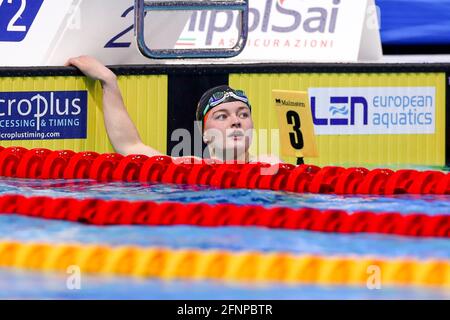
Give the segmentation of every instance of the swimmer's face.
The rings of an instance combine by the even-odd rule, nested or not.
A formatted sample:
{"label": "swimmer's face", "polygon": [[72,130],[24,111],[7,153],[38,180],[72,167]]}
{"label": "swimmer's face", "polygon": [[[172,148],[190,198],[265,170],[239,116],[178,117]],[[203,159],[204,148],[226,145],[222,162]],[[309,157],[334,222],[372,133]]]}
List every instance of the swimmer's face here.
{"label": "swimmer's face", "polygon": [[239,155],[240,154],[247,151],[251,144],[252,140],[252,136],[253,122],[250,110],[245,103],[238,101],[223,103],[211,110],[207,116],[204,125],[204,137],[208,140],[208,145],[213,147],[217,150],[232,150]]}

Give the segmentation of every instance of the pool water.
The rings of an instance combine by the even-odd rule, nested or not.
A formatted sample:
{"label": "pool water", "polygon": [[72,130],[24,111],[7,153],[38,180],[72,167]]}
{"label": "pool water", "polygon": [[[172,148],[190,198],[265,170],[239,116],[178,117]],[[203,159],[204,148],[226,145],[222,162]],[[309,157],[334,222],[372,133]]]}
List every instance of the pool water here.
{"label": "pool water", "polygon": [[66,286],[67,275],[32,273],[34,272],[4,270],[0,269],[0,285],[8,290],[0,290],[0,299],[135,299],[139,300],[146,299],[184,300],[216,299],[225,299],[229,300],[238,299],[282,300],[301,299],[434,299],[450,299],[450,294],[448,290],[410,287],[396,288],[383,288],[379,290],[370,290],[366,288],[345,286],[328,287],[324,286],[309,286],[269,285],[242,284],[199,281],[176,281],[146,280],[118,277],[100,277],[84,276],[81,281],[81,290],[68,290]]}
{"label": "pool water", "polygon": [[368,195],[360,196],[348,195],[302,194],[278,191],[239,189],[219,189],[210,187],[166,184],[150,184],[115,182],[107,183],[100,183],[90,180],[40,180],[0,178],[0,194],[20,194],[28,196],[71,197],[81,199],[90,198],[132,200],[146,200],[158,202],[172,201],[186,203],[195,203],[199,202],[211,204],[217,204],[221,203],[241,205],[260,205],[268,208],[277,207],[301,208],[306,207],[320,209],[342,209],[350,212],[365,210],[377,212],[424,213],[429,215],[438,214],[450,214],[450,195],[408,195],[376,196]]}
{"label": "pool water", "polygon": [[[445,238],[419,238],[373,234],[341,234],[259,228],[237,227],[205,228],[186,226],[155,227],[141,226],[114,226],[102,227],[64,221],[46,220],[13,215],[0,215],[0,240],[27,242],[102,244],[113,246],[134,245],[145,247],[163,247],[173,249],[222,249],[234,252],[248,251],[271,252],[285,252],[295,254],[316,254],[329,257],[334,256],[397,258],[412,258],[416,260],[433,259],[450,260],[450,241]],[[1,290],[0,298],[116,299],[208,299],[213,296],[218,299],[439,299],[450,299],[450,293],[440,288],[400,287],[383,287],[379,290],[370,290],[365,287],[331,286],[231,283],[216,281],[164,281],[152,279],[142,280],[125,277],[83,276],[81,290],[69,290],[66,286],[67,274],[49,274],[11,269],[0,269],[0,287],[7,290]],[[378,196],[348,196],[305,194],[256,190],[229,189],[225,190],[203,187],[171,185],[130,183],[98,183],[87,180],[35,180],[2,178],[0,182],[0,194],[21,194],[27,196],[40,196],[139,200],[149,200],[158,202],[173,201],[186,203],[199,202],[212,204],[223,203],[261,205],[265,207],[281,206],[294,208],[343,209],[350,212],[368,210],[377,212],[394,211],[404,214],[423,213],[430,215],[439,214],[450,214],[450,196],[424,196],[400,195],[388,197]]]}

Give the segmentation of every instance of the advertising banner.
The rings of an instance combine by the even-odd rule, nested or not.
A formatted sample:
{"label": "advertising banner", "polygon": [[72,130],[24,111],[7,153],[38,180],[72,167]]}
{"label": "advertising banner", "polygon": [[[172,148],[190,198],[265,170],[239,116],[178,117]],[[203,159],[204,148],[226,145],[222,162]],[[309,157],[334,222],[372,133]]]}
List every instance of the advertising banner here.
{"label": "advertising banner", "polygon": [[12,140],[65,139],[86,139],[87,131],[87,91],[52,91],[42,92],[34,91],[32,92],[0,92],[0,140]]}
{"label": "advertising banner", "polygon": [[[440,166],[445,165],[446,139],[446,74],[437,72],[365,73],[244,73],[229,74],[229,86],[244,90],[252,104],[252,118],[258,134],[255,138],[255,155],[275,151],[279,147],[293,147],[298,150],[315,145],[311,153],[279,152],[285,162],[296,163],[296,157],[304,155],[306,163],[324,165],[403,166],[407,165]],[[57,77],[0,77],[0,136],[2,146],[42,147],[52,149],[92,150],[99,152],[109,152],[113,150],[106,134],[102,109],[102,92],[100,84],[81,77]],[[195,105],[174,109],[170,104],[167,75],[119,75],[119,82],[130,117],[135,123],[144,142],[164,152],[172,133],[174,119],[187,116],[187,112],[195,112]],[[186,81],[187,89],[194,91],[196,74],[192,74],[192,81]],[[301,114],[309,109],[311,114]]]}
{"label": "advertising banner", "polygon": [[[315,137],[317,143],[318,157],[305,157],[305,162],[322,166],[335,164],[349,166],[359,165],[372,166],[390,165],[395,166],[418,165],[445,166],[446,124],[446,73],[427,73],[404,72],[400,73],[344,73],[234,74],[230,75],[230,85],[245,91],[251,101],[258,101],[258,105],[251,105],[255,128],[271,131],[279,128],[281,136],[285,136],[283,124],[291,135],[297,132],[299,126],[293,121],[284,123],[277,121],[278,115],[273,105],[272,92],[279,90],[308,92]],[[297,163],[293,155],[286,157],[287,152],[281,152],[292,144],[288,139],[284,139],[279,152],[284,156],[283,160],[290,163]],[[307,139],[303,136],[305,145]]]}
{"label": "advertising banner", "polygon": [[434,134],[436,122],[436,87],[370,87],[332,88],[309,88],[313,117],[313,121],[318,135],[334,135],[345,134],[349,135],[368,134]]}
{"label": "advertising banner", "polygon": [[[361,0],[264,0],[250,0],[249,27],[249,36],[247,45],[243,52],[231,60],[305,61],[343,61],[376,60],[382,57],[379,29],[379,13],[373,1]],[[185,49],[195,47],[209,47],[220,48],[231,47],[236,43],[239,25],[238,13],[221,11],[213,12],[194,12],[180,37],[184,40],[177,43],[177,47]]]}
{"label": "advertising banner", "polygon": [[[147,63],[151,60],[141,55],[137,47],[134,35],[134,0],[0,0],[0,66],[62,66],[70,57],[82,55],[90,55],[94,56],[105,64],[120,64]],[[173,48],[189,17],[189,13],[183,12],[153,12],[147,14],[145,18],[146,40],[150,48]]]}
{"label": "advertising banner", "polygon": [[[70,56],[91,55],[108,64],[179,63],[173,60],[151,60],[142,56],[137,48],[134,32],[134,0],[0,0],[0,66],[62,66]],[[249,0],[249,35],[246,47],[242,53],[230,61],[318,61],[351,62],[363,60],[376,60],[382,57],[377,8],[372,0]],[[239,26],[238,11],[170,11],[148,12],[145,18],[145,41],[151,49],[231,48],[237,40]],[[226,64],[230,59],[220,61]]]}

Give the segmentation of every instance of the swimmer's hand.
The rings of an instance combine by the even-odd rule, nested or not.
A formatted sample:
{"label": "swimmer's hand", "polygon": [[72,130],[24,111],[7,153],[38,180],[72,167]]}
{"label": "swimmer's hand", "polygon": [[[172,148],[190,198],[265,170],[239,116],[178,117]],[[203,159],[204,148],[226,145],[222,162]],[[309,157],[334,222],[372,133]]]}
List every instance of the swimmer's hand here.
{"label": "swimmer's hand", "polygon": [[79,69],[83,74],[92,79],[101,81],[102,85],[111,83],[116,81],[116,76],[111,70],[106,67],[100,62],[94,58],[90,56],[81,56],[77,57],[71,58],[65,63],[65,66],[73,66]]}

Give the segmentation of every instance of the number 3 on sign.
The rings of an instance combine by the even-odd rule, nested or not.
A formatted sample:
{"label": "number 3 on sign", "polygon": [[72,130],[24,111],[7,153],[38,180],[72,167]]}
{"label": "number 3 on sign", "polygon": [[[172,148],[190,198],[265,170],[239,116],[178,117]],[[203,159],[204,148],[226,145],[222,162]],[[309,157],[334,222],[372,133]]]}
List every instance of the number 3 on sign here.
{"label": "number 3 on sign", "polygon": [[293,131],[295,132],[289,132],[290,142],[292,147],[297,150],[301,150],[304,148],[304,144],[303,135],[301,131],[301,121],[300,117],[297,112],[293,111],[294,110],[289,110],[286,114],[287,122],[289,125],[293,125]]}
{"label": "number 3 on sign", "polygon": [[306,157],[317,157],[318,153],[316,145],[312,116],[307,92],[278,90],[272,90],[273,101],[278,114],[280,133],[280,140],[281,152],[283,156]]}

